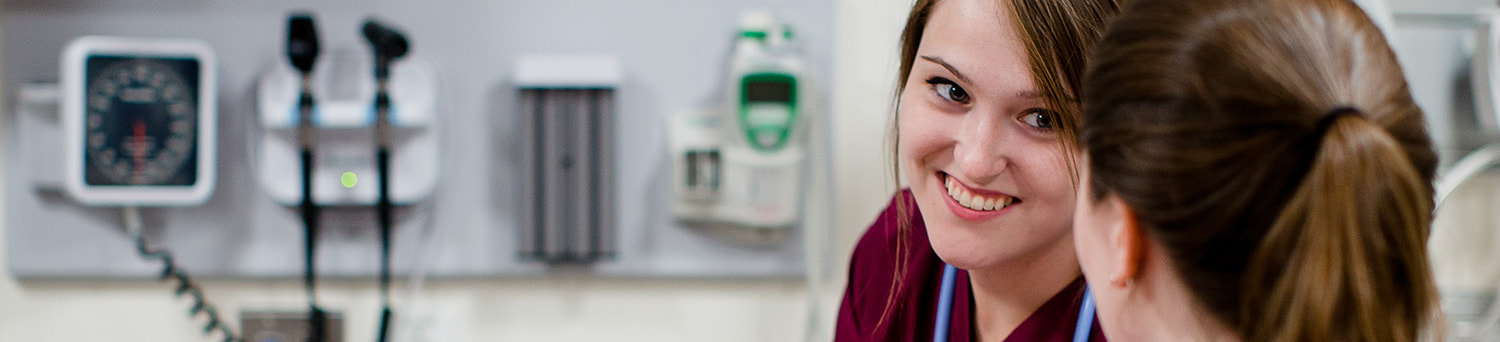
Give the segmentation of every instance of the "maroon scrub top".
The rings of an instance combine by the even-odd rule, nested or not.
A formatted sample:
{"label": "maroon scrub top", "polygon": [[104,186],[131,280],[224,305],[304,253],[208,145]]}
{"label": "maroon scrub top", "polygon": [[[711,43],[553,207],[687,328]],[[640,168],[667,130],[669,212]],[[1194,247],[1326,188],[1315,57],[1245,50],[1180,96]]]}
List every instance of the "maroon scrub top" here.
{"label": "maroon scrub top", "polygon": [[[847,285],[840,309],[834,341],[932,341],[938,305],[942,271],[944,264],[932,249],[920,214],[909,190],[903,190],[897,195],[860,240],[854,250],[850,265]],[[1047,301],[1018,326],[1004,341],[1048,341],[1071,342],[1085,291],[1083,278],[1079,277]],[[973,300],[966,271],[959,269],[956,278],[949,341],[971,341],[975,335],[973,320]],[[896,277],[896,249],[903,247],[908,251],[905,273],[900,275],[904,283],[901,290],[895,293],[896,306],[887,311]],[[897,246],[898,224],[902,219],[908,222],[910,229],[902,246]],[[1089,341],[1106,341],[1096,318]],[[896,200],[906,201],[907,217],[897,217]],[[884,324],[879,323],[887,312]]]}

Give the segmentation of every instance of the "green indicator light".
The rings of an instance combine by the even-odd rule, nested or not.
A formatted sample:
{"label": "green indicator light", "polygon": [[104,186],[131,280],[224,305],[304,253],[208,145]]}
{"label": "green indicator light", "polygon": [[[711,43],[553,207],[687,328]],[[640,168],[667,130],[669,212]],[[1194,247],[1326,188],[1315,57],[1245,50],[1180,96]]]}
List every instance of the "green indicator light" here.
{"label": "green indicator light", "polygon": [[349,188],[353,188],[357,183],[357,177],[355,173],[351,172],[344,172],[341,177],[341,183],[344,187]]}

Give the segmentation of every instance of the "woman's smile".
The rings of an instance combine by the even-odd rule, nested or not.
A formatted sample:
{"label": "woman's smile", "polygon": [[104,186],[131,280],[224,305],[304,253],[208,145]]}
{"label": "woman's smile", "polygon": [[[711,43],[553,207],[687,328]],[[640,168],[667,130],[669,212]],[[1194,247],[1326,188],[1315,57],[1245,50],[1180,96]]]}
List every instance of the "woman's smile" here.
{"label": "woman's smile", "polygon": [[948,208],[957,216],[965,220],[978,221],[988,220],[1008,212],[1008,209],[1021,204],[1021,200],[1017,197],[996,191],[972,188],[944,172],[938,172],[937,177],[944,185],[948,196],[946,202]]}

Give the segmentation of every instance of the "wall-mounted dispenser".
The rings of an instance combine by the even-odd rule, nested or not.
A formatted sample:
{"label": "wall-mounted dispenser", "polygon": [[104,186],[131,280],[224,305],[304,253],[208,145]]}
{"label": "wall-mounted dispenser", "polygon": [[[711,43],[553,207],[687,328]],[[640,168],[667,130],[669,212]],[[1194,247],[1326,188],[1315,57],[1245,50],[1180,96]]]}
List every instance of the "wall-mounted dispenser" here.
{"label": "wall-mounted dispenser", "polygon": [[522,164],[530,167],[524,171],[521,199],[524,204],[520,214],[520,255],[525,258],[550,262],[589,262],[612,258],[615,254],[614,149],[615,91],[623,78],[619,58],[609,55],[523,55],[518,58],[514,82],[520,90],[519,108],[522,148]]}
{"label": "wall-mounted dispenser", "polygon": [[[312,193],[316,203],[323,206],[374,206],[379,199],[378,186],[372,181],[358,182],[361,178],[373,181],[378,175],[375,149],[376,117],[374,108],[376,89],[370,48],[359,41],[332,41],[318,59],[311,81],[312,92],[318,100],[311,119],[317,130]],[[432,193],[438,181],[440,160],[438,116],[441,111],[438,74],[434,65],[418,54],[394,62],[391,67],[389,84],[392,109],[391,183],[390,196],[393,203],[402,205],[420,202]],[[297,127],[299,122],[298,106],[301,77],[285,60],[279,60],[260,78],[256,95],[261,131],[254,153],[260,186],[276,203],[295,207],[302,198]]]}
{"label": "wall-mounted dispenser", "polygon": [[800,218],[803,198],[807,131],[803,58],[798,51],[793,26],[763,11],[743,12],[729,65],[726,100],[691,115],[679,115],[671,120],[669,149],[674,159],[674,193],[673,214],[678,220],[693,223],[727,224],[760,229],[783,229],[793,226]]}

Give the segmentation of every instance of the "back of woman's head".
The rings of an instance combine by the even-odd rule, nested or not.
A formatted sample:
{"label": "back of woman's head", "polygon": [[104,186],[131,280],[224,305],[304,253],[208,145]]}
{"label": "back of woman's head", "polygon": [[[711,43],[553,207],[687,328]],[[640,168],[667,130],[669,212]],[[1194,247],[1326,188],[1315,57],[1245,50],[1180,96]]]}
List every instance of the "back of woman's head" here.
{"label": "back of woman's head", "polygon": [[1418,107],[1412,99],[1396,58],[1379,30],[1357,6],[1348,0],[1149,0],[1132,2],[1111,25],[1097,48],[1085,78],[1081,143],[1089,157],[1091,193],[1079,199],[1097,201],[1112,193],[1129,206],[1146,234],[1162,248],[1199,304],[1248,341],[1410,341],[1418,338],[1434,313],[1436,294],[1425,246],[1433,211],[1432,184],[1437,162]]}

